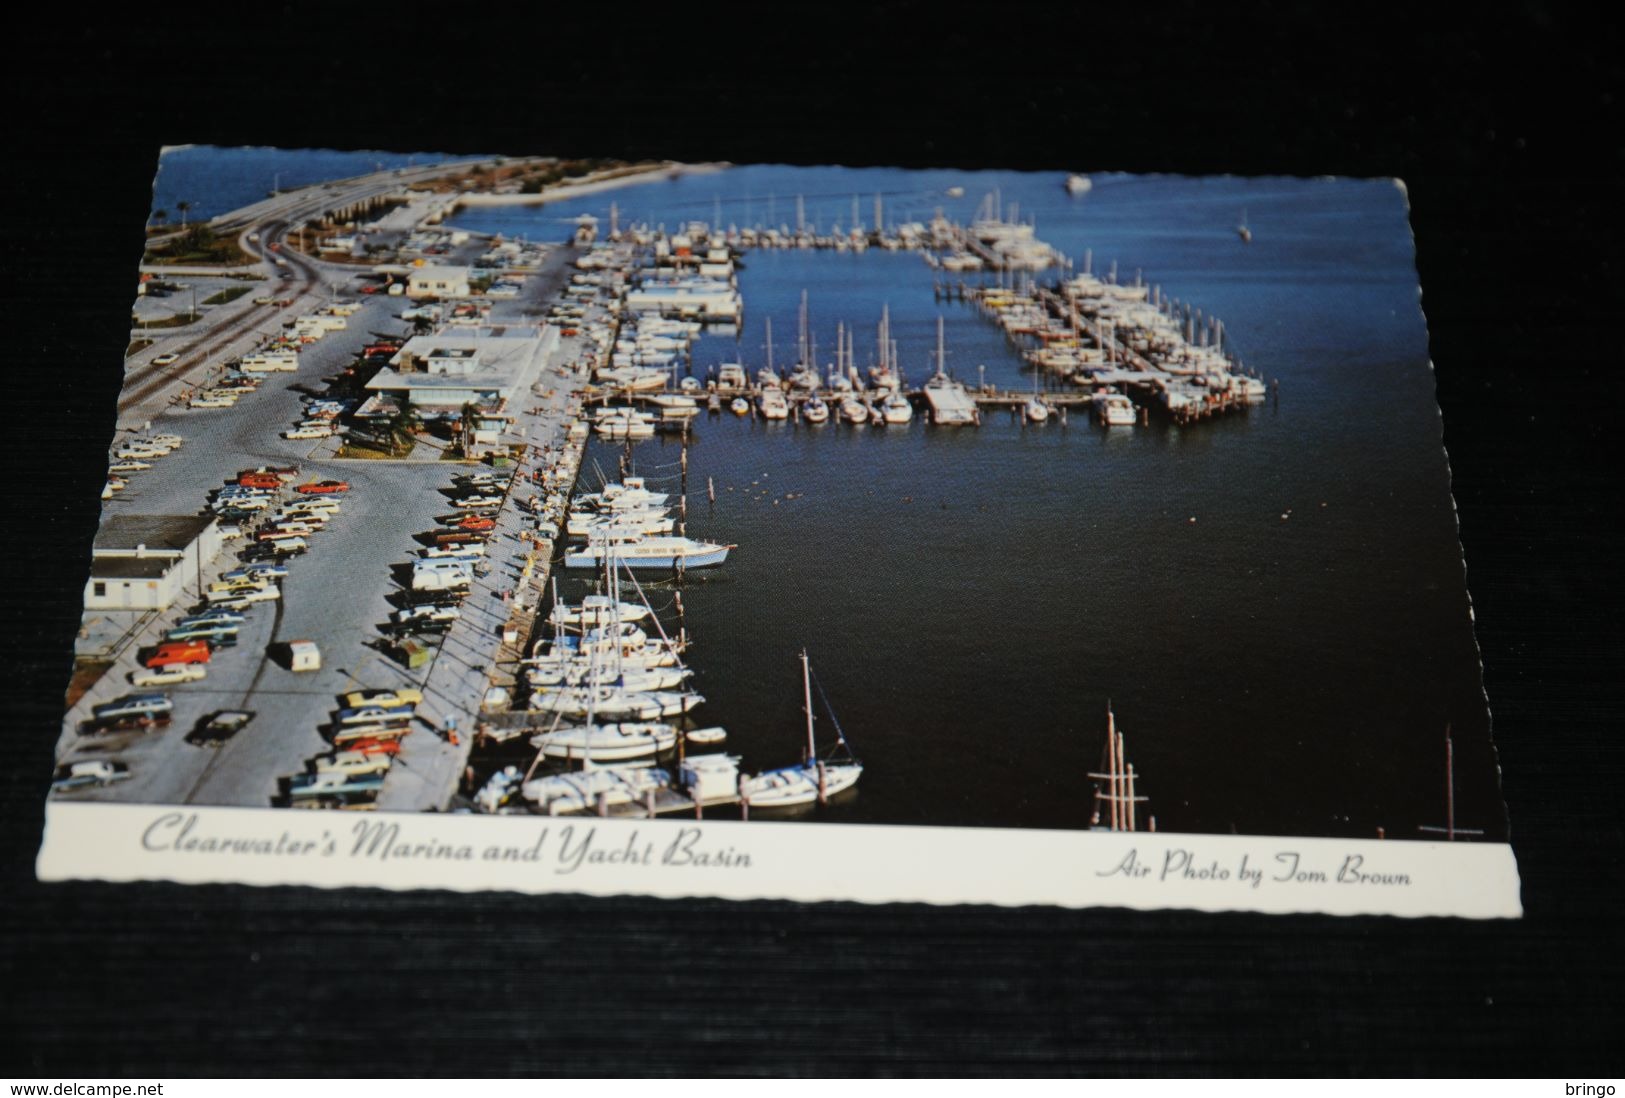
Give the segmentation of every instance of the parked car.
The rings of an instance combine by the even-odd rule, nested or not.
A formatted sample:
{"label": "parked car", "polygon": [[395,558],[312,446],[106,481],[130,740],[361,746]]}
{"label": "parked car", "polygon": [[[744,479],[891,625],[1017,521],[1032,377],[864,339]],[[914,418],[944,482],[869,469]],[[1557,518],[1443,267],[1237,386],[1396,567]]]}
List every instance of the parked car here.
{"label": "parked car", "polygon": [[281,596],[280,589],[275,587],[261,588],[243,587],[220,591],[210,590],[205,597],[211,603],[224,605],[229,608],[251,605],[258,602],[279,600]]}
{"label": "parked car", "polygon": [[301,555],[307,551],[308,547],[293,547],[284,543],[267,542],[253,544],[243,549],[238,558],[245,563],[270,562],[280,562],[290,557]]}
{"label": "parked car", "polygon": [[210,607],[183,617],[179,624],[202,621],[221,621],[241,623],[246,620],[246,616],[241,613],[217,607]]}
{"label": "parked car", "polygon": [[112,719],[143,714],[169,714],[173,708],[173,704],[167,695],[161,692],[128,694],[111,701],[94,706],[92,710],[93,716],[99,720]]}
{"label": "parked car", "polygon": [[398,689],[367,689],[352,691],[342,696],[342,700],[348,707],[357,708],[370,705],[391,708],[417,706],[422,700],[422,692],[414,688],[400,688]]}
{"label": "parked car", "polygon": [[298,493],[309,495],[322,495],[347,492],[350,486],[347,482],[339,480],[324,480],[300,485],[295,489]]}
{"label": "parked car", "polygon": [[334,437],[335,431],[331,426],[297,426],[283,432],[282,437],[288,440],[310,440]]}
{"label": "parked car", "polygon": [[272,473],[255,471],[241,474],[238,479],[237,484],[242,487],[253,488],[259,488],[275,490],[280,488],[282,483],[279,477]]}
{"label": "parked car", "polygon": [[202,719],[186,737],[187,742],[198,745],[217,745],[228,740],[252,722],[256,714],[252,711],[226,710],[216,712]]}
{"label": "parked car", "polygon": [[114,782],[128,779],[131,775],[127,764],[108,760],[89,760],[65,764],[58,768],[53,778],[51,789],[53,793],[68,792],[80,789],[104,786]]}
{"label": "parked car", "polygon": [[152,365],[157,366],[166,366],[174,363],[178,361],[181,356],[177,353],[173,352],[165,352],[154,357],[152,361]]}
{"label": "parked car", "polygon": [[215,620],[183,623],[166,632],[165,639],[171,641],[182,641],[200,639],[214,641],[217,646],[234,645],[240,627],[240,623]]}
{"label": "parked car", "polygon": [[208,641],[200,640],[168,641],[157,646],[143,662],[149,670],[173,664],[209,663],[213,651]]}
{"label": "parked car", "polygon": [[206,668],[200,664],[187,664],[181,663],[141,669],[133,672],[130,677],[131,685],[142,687],[177,684],[204,680],[207,674]]}

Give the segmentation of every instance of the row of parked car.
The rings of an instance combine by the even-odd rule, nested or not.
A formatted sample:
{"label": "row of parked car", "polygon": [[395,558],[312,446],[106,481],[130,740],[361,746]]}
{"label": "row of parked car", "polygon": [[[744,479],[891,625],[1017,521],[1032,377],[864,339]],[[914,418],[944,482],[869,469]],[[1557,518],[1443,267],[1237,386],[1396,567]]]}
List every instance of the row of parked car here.
{"label": "row of parked car", "polygon": [[287,778],[288,804],[294,808],[367,810],[373,808],[394,758],[399,754],[404,737],[411,734],[418,704],[422,701],[421,690],[404,688],[393,690],[357,690],[341,696],[341,707],[335,712],[325,734],[333,748],[309,761],[307,771]]}
{"label": "row of parked car", "polygon": [[106,484],[102,493],[104,499],[111,498],[114,493],[128,487],[128,476],[151,469],[153,463],[182,446],[183,438],[169,433],[146,437],[132,438],[125,441],[113,452]]}

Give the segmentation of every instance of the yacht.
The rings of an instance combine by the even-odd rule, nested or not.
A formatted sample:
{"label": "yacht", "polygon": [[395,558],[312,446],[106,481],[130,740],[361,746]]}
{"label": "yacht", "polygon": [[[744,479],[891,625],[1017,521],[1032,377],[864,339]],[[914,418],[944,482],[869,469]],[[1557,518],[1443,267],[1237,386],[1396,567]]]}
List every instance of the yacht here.
{"label": "yacht", "polygon": [[842,418],[853,424],[863,424],[869,419],[870,411],[867,405],[854,398],[849,398],[841,402],[840,409]]}
{"label": "yacht", "polygon": [[587,762],[628,760],[664,753],[676,747],[678,733],[673,725],[662,723],[612,723],[608,724],[593,724],[550,731],[532,737],[531,743],[547,758]]}
{"label": "yacht", "polygon": [[642,803],[648,796],[670,785],[670,774],[660,768],[631,766],[599,768],[537,778],[523,783],[520,788],[522,796],[550,815],[597,811],[598,807]]}
{"label": "yacht", "polygon": [[894,388],[887,396],[881,406],[881,415],[884,423],[896,425],[907,424],[912,420],[914,411],[910,401]]}
{"label": "yacht", "polygon": [[680,563],[685,569],[721,565],[734,546],[700,541],[685,537],[663,536],[648,536],[624,541],[596,540],[583,547],[565,552],[564,562],[566,568],[600,568],[606,556],[612,554],[627,567],[643,569],[673,569]]}
{"label": "yacht", "polygon": [[1076,196],[1086,194],[1092,190],[1092,181],[1089,176],[1081,174],[1073,174],[1068,176],[1065,186],[1069,194]]}
{"label": "yacht", "polygon": [[1136,421],[1135,409],[1128,397],[1120,393],[1109,390],[1094,394],[1092,403],[1097,416],[1102,423],[1108,426],[1133,426]]}
{"label": "yacht", "polygon": [[829,406],[825,401],[815,395],[804,403],[802,410],[805,420],[810,424],[820,424],[828,421],[830,414]]}
{"label": "yacht", "polygon": [[758,403],[759,411],[764,419],[773,420],[783,420],[788,418],[790,409],[788,400],[783,390],[776,386],[763,388]]}

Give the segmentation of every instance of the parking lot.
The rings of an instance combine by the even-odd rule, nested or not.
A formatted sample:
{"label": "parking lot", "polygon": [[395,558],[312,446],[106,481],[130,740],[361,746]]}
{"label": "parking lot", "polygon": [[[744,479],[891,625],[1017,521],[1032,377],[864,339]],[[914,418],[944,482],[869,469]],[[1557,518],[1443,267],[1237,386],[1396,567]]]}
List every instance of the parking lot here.
{"label": "parking lot", "polygon": [[[305,347],[296,373],[273,373],[230,409],[170,409],[151,421],[150,433],[180,435],[184,446],[130,477],[129,487],[106,502],[106,513],[193,514],[238,471],[259,466],[300,466],[296,483],[331,478],[349,482],[340,513],[309,538],[309,553],[289,560],[280,599],[248,607],[236,646],[214,653],[205,681],[163,687],[175,703],[172,724],[152,731],[81,735],[77,727],[93,706],[134,690],[128,681],[142,651],[197,602],[197,581],[175,606],[149,623],[68,716],[58,752],[61,762],[110,757],[130,765],[129,781],[64,795],[74,799],[259,806],[278,802],[286,777],[306,771],[308,759],[331,749],[321,733],[346,690],[428,685],[411,744],[397,765],[432,770],[412,785],[423,808],[443,799],[465,756],[439,737],[448,715],[468,727],[495,644],[495,626],[506,615],[499,597],[519,544],[513,531],[505,529],[492,579],[471,597],[477,611],[428,666],[411,672],[382,648],[380,631],[398,600],[398,568],[421,547],[414,539],[450,510],[446,492],[464,466],[420,449],[412,460],[344,460],[333,457],[339,440],[289,441],[279,435],[299,420],[305,398],[323,392],[326,378],[341,371],[375,334],[409,331],[395,315],[409,304],[404,298],[342,291],[339,296],[364,303],[345,328]],[[496,302],[492,323],[527,320],[565,277],[568,253],[549,255],[548,272],[533,276],[521,298]],[[256,717],[243,731],[217,747],[186,743],[187,734],[218,710],[249,709]],[[549,405],[549,415],[524,419],[529,439],[537,445],[562,438],[564,384],[544,397],[527,394],[524,402]],[[321,671],[296,673],[271,657],[276,646],[294,640],[314,640],[323,656]],[[238,564],[236,541],[199,577],[203,586]],[[558,363],[576,349],[565,345],[543,371],[552,384],[565,382]]]}

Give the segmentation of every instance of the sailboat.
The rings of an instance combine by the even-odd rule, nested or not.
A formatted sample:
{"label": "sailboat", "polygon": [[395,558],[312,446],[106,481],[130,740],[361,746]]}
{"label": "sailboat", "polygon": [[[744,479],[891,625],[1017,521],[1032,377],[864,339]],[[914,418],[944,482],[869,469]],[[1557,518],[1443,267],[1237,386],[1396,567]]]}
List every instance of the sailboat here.
{"label": "sailboat", "polygon": [[1041,424],[1048,420],[1050,412],[1049,408],[1041,398],[1039,385],[1040,371],[1036,366],[1033,371],[1034,381],[1034,391],[1032,397],[1026,402],[1023,413],[1026,419],[1036,424]]}
{"label": "sailboat", "polygon": [[740,797],[754,808],[787,807],[825,801],[837,794],[855,786],[862,773],[862,765],[853,757],[831,709],[830,715],[838,736],[838,750],[844,753],[841,761],[820,759],[817,754],[814,727],[814,712],[812,703],[810,665],[807,654],[804,649],[800,656],[803,669],[807,740],[804,758],[800,765],[768,771],[740,783]]}
{"label": "sailboat", "polygon": [[828,421],[830,414],[829,406],[824,400],[817,396],[812,396],[805,403],[802,410],[805,420],[810,424],[820,424]]}
{"label": "sailboat", "polygon": [[1238,225],[1236,230],[1239,237],[1243,243],[1250,243],[1252,236],[1252,232],[1248,226],[1246,212],[1244,209],[1241,221]]}
{"label": "sailboat", "polygon": [[1093,184],[1089,176],[1081,174],[1073,174],[1068,176],[1065,186],[1070,195],[1076,196],[1086,194],[1092,189]]}

